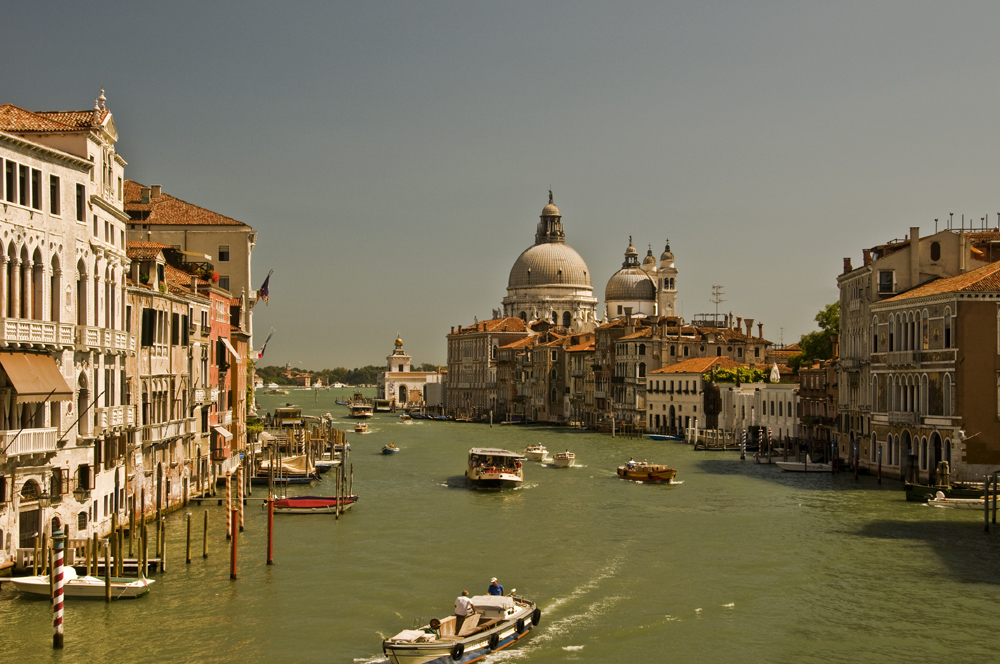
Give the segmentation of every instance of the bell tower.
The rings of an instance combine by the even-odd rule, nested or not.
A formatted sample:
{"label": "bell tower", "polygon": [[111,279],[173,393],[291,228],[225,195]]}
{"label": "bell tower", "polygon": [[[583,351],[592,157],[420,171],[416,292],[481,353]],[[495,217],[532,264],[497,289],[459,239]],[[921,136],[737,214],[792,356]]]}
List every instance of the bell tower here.
{"label": "bell tower", "polygon": [[403,347],[403,342],[398,333],[395,342],[393,352],[387,358],[387,372],[411,372],[410,363],[412,358],[405,351]]}
{"label": "bell tower", "polygon": [[660,257],[660,265],[657,273],[657,311],[659,316],[676,316],[676,304],[677,290],[676,279],[678,271],[675,266],[674,255],[671,251],[668,240],[664,251]]}

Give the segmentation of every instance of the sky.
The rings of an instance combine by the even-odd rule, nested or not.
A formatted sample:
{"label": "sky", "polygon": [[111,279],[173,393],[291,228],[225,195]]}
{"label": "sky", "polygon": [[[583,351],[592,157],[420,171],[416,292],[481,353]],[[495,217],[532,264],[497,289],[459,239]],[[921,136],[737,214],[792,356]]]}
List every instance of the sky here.
{"label": "sky", "polygon": [[449,328],[488,318],[505,295],[510,267],[530,244],[550,188],[562,215],[567,241],[588,263],[600,304],[608,280],[621,266],[630,235],[642,257],[650,245],[657,258],[668,239],[676,258],[679,314],[713,313],[712,284],[723,287],[721,311],[762,321],[767,340],[790,343],[815,328],[815,313],[838,298],[836,279],[847,256],[860,266],[862,249],[905,236],[914,225],[927,235],[952,219],[998,226],[1000,47],[995,36],[1000,4],[989,2],[631,2],[476,2],[260,2],[16,2],[5,8],[4,63],[0,70],[0,101],[35,111],[91,109],[102,88],[115,119],[127,177],[251,225],[259,234],[252,261],[255,282],[272,270],[269,304],[254,308],[255,345],[273,328],[263,363],[314,369],[384,364],[398,332],[415,363],[445,364]]}

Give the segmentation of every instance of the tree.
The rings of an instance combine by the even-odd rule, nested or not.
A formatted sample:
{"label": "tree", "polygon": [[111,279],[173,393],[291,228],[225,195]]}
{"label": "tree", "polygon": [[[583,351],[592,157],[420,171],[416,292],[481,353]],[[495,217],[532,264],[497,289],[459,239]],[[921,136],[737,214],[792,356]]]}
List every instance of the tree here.
{"label": "tree", "polygon": [[811,332],[801,336],[799,344],[802,352],[793,356],[789,360],[789,366],[797,371],[803,366],[809,366],[814,360],[825,360],[833,358],[833,348],[832,335],[839,333],[839,301],[826,306],[817,313],[814,319],[820,328],[818,331]]}

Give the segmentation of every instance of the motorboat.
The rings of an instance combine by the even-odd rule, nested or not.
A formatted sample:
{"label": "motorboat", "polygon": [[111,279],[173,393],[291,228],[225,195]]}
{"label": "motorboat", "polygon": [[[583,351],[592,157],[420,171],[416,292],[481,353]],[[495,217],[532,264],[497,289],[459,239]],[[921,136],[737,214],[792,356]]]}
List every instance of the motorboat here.
{"label": "motorboat", "polygon": [[645,482],[669,482],[673,480],[677,471],[667,465],[661,464],[651,464],[646,461],[638,462],[631,460],[623,466],[618,467],[617,472],[618,476],[624,479]]}
{"label": "motorboat", "polygon": [[302,496],[288,497],[274,501],[274,513],[301,514],[335,513],[339,504],[341,513],[351,508],[358,499],[358,495],[339,496]]}
{"label": "motorboat", "polygon": [[413,419],[412,415],[406,414],[404,413],[399,416],[400,421],[404,423],[408,424],[412,423]]}
{"label": "motorboat", "polygon": [[947,508],[974,509],[983,509],[985,504],[985,498],[981,496],[977,498],[948,498],[943,491],[937,491],[932,498],[927,499],[927,504],[931,506]]}
{"label": "motorboat", "polygon": [[[93,576],[79,576],[72,566],[63,566],[63,591],[65,597],[96,598],[105,598],[105,578]],[[136,598],[149,593],[149,586],[153,580],[143,578],[111,577],[110,582],[112,599]],[[23,577],[13,577],[8,580],[18,592],[49,598],[51,590],[49,574]]]}
{"label": "motorboat", "polygon": [[507,647],[528,635],[541,619],[541,612],[534,602],[514,595],[513,590],[510,595],[499,596],[485,595],[470,597],[476,612],[466,618],[456,634],[456,617],[453,613],[439,619],[435,618],[418,629],[406,629],[383,641],[382,646],[384,653],[392,664],[419,664],[478,661],[491,653]]}
{"label": "motorboat", "polygon": [[520,485],[523,481],[523,467],[521,461],[524,457],[517,453],[498,448],[473,448],[469,450],[467,468],[465,472],[467,484],[473,488],[511,488]]}
{"label": "motorboat", "polygon": [[336,467],[341,464],[341,460],[335,458],[333,459],[317,459],[315,462],[315,468],[318,474],[323,474]]}
{"label": "motorboat", "polygon": [[366,434],[370,433],[370,431],[367,423],[363,422],[357,422],[354,428],[354,432],[358,434]]}
{"label": "motorboat", "polygon": [[374,416],[373,404],[371,400],[365,398],[361,392],[356,392],[348,402],[349,416],[353,418],[370,418]]}
{"label": "motorboat", "polygon": [[398,453],[400,449],[393,443],[391,443],[382,447],[382,454],[387,455],[394,454]]}
{"label": "motorboat", "polygon": [[981,498],[984,494],[984,486],[982,482],[956,483],[944,485],[916,484],[907,482],[904,486],[906,494],[906,500],[910,502],[925,502],[936,497],[938,493],[943,493],[945,498]]}
{"label": "motorboat", "polygon": [[574,465],[575,458],[575,454],[567,450],[564,452],[555,453],[552,457],[551,464],[557,467],[569,467]]}
{"label": "motorboat", "polygon": [[776,461],[773,463],[783,470],[793,472],[833,472],[833,467],[832,463],[821,463],[813,462],[810,455],[807,454],[804,461]]}
{"label": "motorboat", "polygon": [[547,457],[548,452],[544,445],[537,443],[526,447],[523,453],[523,455],[526,459],[536,461],[542,461]]}
{"label": "motorboat", "polygon": [[682,436],[671,435],[657,434],[648,434],[648,438],[655,441],[679,441],[684,440]]}

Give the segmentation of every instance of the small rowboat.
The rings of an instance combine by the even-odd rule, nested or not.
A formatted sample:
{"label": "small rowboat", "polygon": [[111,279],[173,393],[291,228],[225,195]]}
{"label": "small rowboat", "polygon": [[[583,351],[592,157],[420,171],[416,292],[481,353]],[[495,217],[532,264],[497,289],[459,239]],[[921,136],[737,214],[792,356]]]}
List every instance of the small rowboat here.
{"label": "small rowboat", "polygon": [[395,454],[399,452],[399,448],[393,443],[383,446],[382,450],[382,454],[386,455]]}
{"label": "small rowboat", "polygon": [[337,496],[303,496],[289,497],[274,501],[274,513],[301,514],[335,513],[339,502],[342,511],[349,509],[358,499],[358,495],[342,496],[339,500]]}
{"label": "small rowboat", "polygon": [[[64,566],[63,571],[64,584],[63,589],[65,597],[105,598],[105,579],[93,576],[79,576],[72,567]],[[119,577],[112,577],[110,581],[112,599],[136,598],[149,593],[149,586],[154,580]],[[48,575],[24,577],[14,577],[9,580],[16,590],[28,594],[50,598],[50,579]]]}
{"label": "small rowboat", "polygon": [[661,464],[651,464],[647,462],[631,462],[617,469],[617,473],[621,478],[635,481],[650,482],[670,482],[675,477],[677,470]]}

